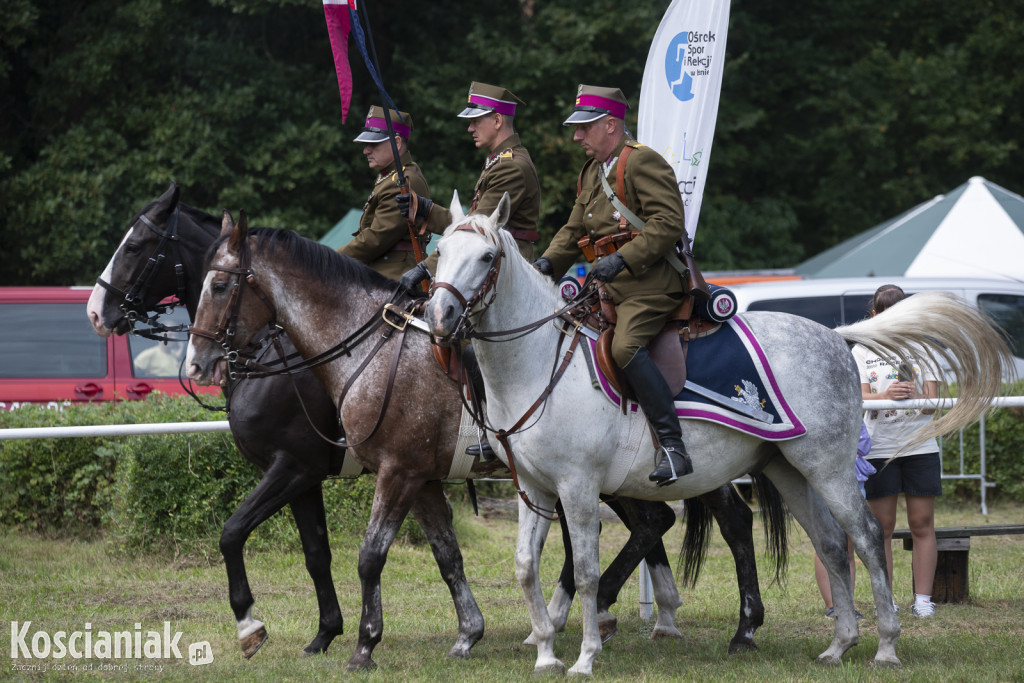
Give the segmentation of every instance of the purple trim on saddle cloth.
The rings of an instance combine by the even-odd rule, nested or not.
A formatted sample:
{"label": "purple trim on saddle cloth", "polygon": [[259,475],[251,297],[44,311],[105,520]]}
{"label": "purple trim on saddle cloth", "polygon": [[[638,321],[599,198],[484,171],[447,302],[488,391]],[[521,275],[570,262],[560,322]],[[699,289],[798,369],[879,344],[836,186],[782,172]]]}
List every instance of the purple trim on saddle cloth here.
{"label": "purple trim on saddle cloth", "polygon": [[[782,441],[798,437],[806,433],[806,429],[781,394],[776,380],[762,349],[753,333],[742,320],[742,315],[728,320],[716,333],[691,342],[688,354],[689,380],[739,401],[753,402],[775,417],[774,423],[766,424],[727,409],[685,390],[676,399],[676,412],[681,418],[707,420],[770,441]],[[615,406],[620,405],[621,397],[598,369],[599,381],[606,396]],[[638,406],[631,401],[629,410],[637,412]],[[595,352],[595,342],[591,341],[591,350]]]}

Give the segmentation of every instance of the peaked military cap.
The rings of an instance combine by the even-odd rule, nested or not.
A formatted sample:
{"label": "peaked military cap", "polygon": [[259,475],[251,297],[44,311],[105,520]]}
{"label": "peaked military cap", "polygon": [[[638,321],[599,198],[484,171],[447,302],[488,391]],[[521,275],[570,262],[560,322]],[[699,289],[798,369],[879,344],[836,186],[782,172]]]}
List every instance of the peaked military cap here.
{"label": "peaked military cap", "polygon": [[474,82],[470,86],[468,97],[468,106],[457,116],[461,118],[474,118],[494,112],[508,116],[514,116],[518,105],[526,105],[522,101],[507,89],[496,86]]}
{"label": "peaked military cap", "polygon": [[562,124],[567,125],[589,123],[607,115],[620,119],[624,119],[628,103],[620,89],[594,86],[579,84],[573,112]]}
{"label": "peaked military cap", "polygon": [[[353,141],[372,144],[388,140],[388,134],[387,123],[384,117],[384,108],[375,105],[370,107],[362,131]],[[408,140],[411,136],[412,124],[411,115],[405,112],[398,112],[393,109],[389,111],[392,127],[396,135]]]}

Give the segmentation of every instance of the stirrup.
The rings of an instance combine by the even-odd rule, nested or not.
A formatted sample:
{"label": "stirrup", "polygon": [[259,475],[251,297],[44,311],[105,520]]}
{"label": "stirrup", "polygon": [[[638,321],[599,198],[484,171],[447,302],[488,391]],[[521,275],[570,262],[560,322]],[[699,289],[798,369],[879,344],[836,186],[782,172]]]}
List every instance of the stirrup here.
{"label": "stirrup", "polygon": [[[675,448],[660,446],[656,452],[656,464],[655,470],[649,474],[649,480],[655,482],[660,487],[670,485],[677,481],[679,477],[692,473],[693,469],[686,453],[677,453]],[[677,471],[672,455],[675,454],[682,458],[685,465],[682,472]],[[664,465],[661,458],[657,458],[659,454],[668,465],[669,472],[664,472]]]}

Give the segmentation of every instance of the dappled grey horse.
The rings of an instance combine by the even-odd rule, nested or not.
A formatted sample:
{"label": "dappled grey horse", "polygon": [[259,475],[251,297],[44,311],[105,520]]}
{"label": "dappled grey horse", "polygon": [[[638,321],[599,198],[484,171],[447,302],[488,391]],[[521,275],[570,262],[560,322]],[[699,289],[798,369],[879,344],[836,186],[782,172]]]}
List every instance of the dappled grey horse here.
{"label": "dappled grey horse", "polygon": [[[535,325],[559,307],[559,290],[517,253],[511,234],[502,228],[508,217],[507,195],[492,215],[463,216],[457,201],[452,204],[453,221],[438,244],[439,263],[425,317],[433,333],[443,339],[457,332],[473,339],[488,398],[487,428],[505,431],[511,451],[499,454],[513,465],[522,492],[516,564],[537,643],[536,673],[565,670],[554,652],[554,631],[544,604],[537,573],[541,549],[550,522],[545,512],[560,498],[571,535],[583,621],[583,643],[572,673],[588,675],[601,648],[594,597],[599,570],[596,501],[600,492],[657,500],[691,497],[718,487],[745,472],[763,468],[805,530],[828,569],[837,615],[834,638],[818,660],[835,664],[858,639],[844,530],[869,571],[878,621],[879,643],[875,662],[898,666],[895,644],[899,634],[885,562],[880,527],[858,491],[852,464],[861,422],[861,389],[849,344],[859,343],[891,357],[902,356],[900,349],[915,348],[950,365],[957,374],[959,403],[923,432],[919,438],[963,426],[977,417],[1001,389],[1001,366],[1010,360],[1008,348],[981,314],[950,294],[917,294],[867,321],[833,330],[796,316],[767,312],[744,313],[734,322],[755,337],[765,365],[771,368],[777,391],[807,430],[801,437],[773,442],[708,421],[684,420],[682,427],[695,471],[669,486],[659,487],[648,480],[655,449],[643,432],[627,445],[618,439],[623,421],[634,419],[593,389],[585,359],[565,351],[579,340],[549,324]],[[544,395],[550,398],[529,418],[529,429],[514,429]],[[532,333],[500,334],[534,325]]]}

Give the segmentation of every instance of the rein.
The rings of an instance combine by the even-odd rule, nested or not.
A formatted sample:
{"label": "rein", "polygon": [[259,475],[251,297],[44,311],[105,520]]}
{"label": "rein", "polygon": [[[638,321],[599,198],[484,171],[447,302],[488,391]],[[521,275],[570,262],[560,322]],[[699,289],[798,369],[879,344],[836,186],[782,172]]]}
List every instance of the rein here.
{"label": "rein", "polygon": [[[397,323],[388,317],[400,290],[396,288],[388,302],[380,306],[370,319],[342,341],[327,350],[293,365],[287,362],[299,354],[286,355],[279,339],[282,329],[276,324],[277,314],[276,308],[257,283],[251,264],[251,253],[248,240],[242,240],[238,267],[211,266],[210,269],[238,275],[232,286],[231,294],[214,330],[199,328],[194,325],[189,328],[191,334],[206,338],[220,345],[229,364],[229,378],[233,380],[261,378],[281,374],[288,374],[308,422],[318,436],[332,445],[339,447],[354,447],[366,442],[376,434],[389,407],[408,324],[401,317]],[[311,418],[294,380],[294,375],[327,364],[343,355],[351,357],[353,351],[387,323],[377,342],[347,381],[337,401],[338,421],[348,392],[370,362],[387,342],[398,332],[398,342],[393,352],[382,403],[373,427],[363,439],[356,443],[348,442],[344,437],[337,442],[321,432]],[[248,349],[236,350],[232,347],[235,336],[244,285],[248,285],[267,307],[271,314],[269,338],[280,358],[267,366],[257,362]],[[237,372],[233,369],[238,365],[256,370],[248,372]],[[262,347],[266,342],[266,337],[255,346]],[[274,369],[269,366],[279,364],[282,368]]]}

